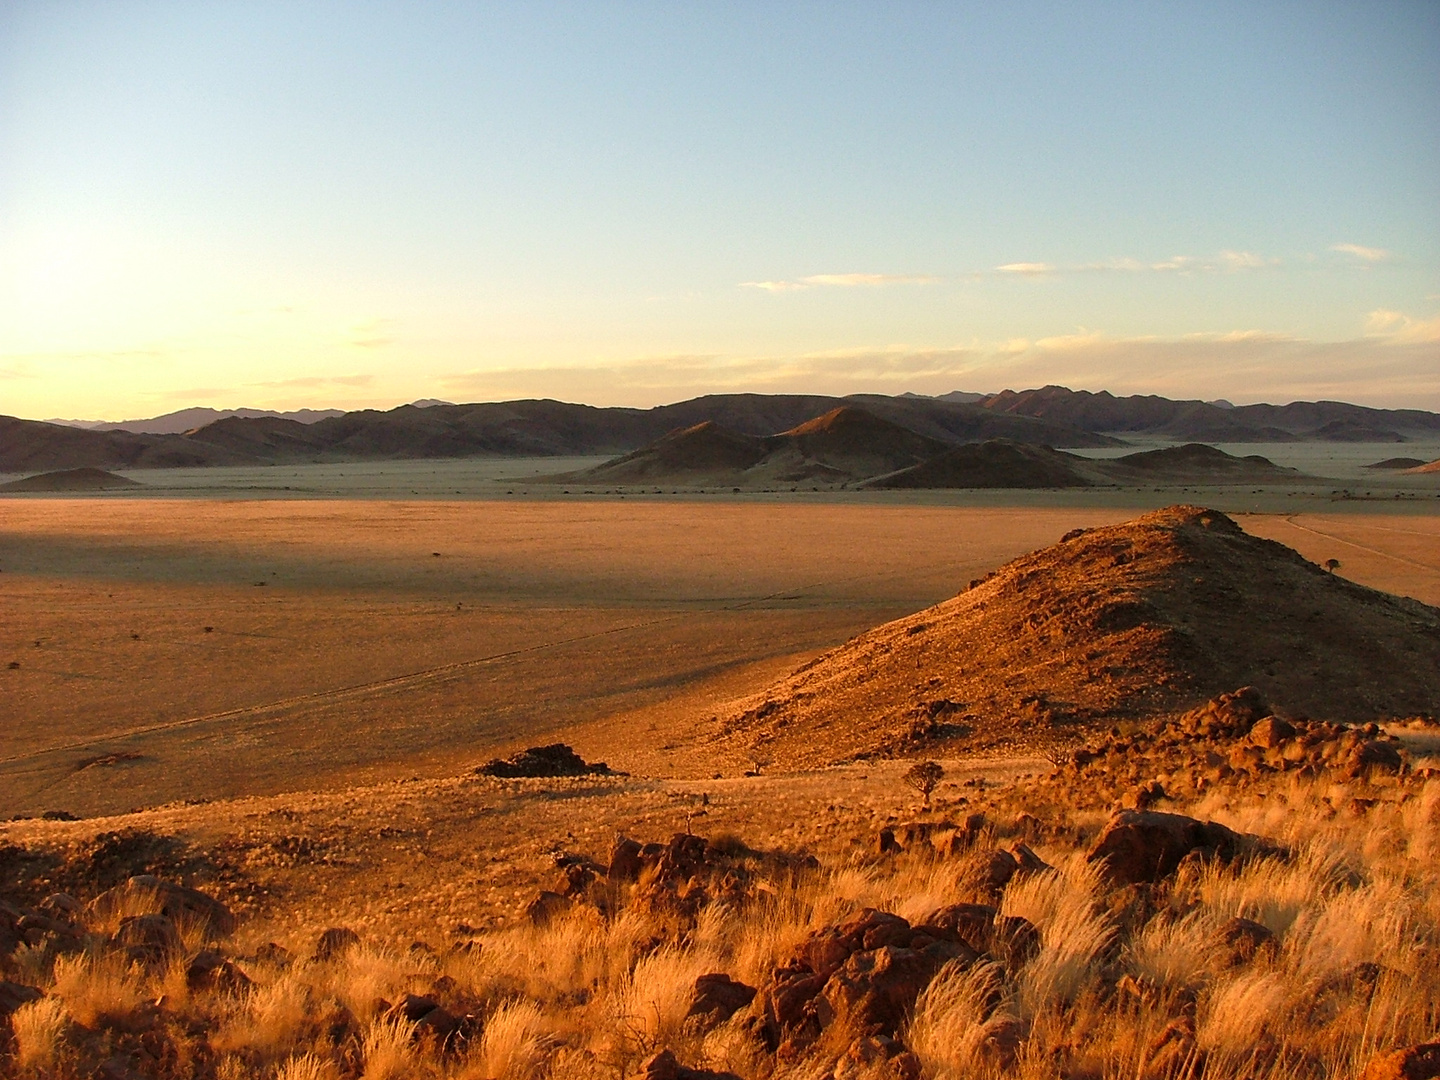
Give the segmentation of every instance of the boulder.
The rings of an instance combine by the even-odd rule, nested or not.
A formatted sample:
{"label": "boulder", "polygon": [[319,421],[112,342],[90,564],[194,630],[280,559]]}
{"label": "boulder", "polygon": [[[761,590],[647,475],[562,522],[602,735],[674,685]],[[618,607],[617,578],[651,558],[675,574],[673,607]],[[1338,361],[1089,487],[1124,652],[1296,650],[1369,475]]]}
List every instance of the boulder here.
{"label": "boulder", "polygon": [[86,908],[87,917],[102,920],[114,917],[122,912],[162,915],[177,923],[183,922],[202,927],[208,935],[227,935],[235,931],[236,921],[232,912],[220,901],[198,890],[164,881],[151,875],[138,875],[96,897]]}
{"label": "boulder", "polygon": [[359,935],[353,929],[341,927],[331,927],[320,934],[313,951],[313,958],[318,961],[325,961],[338,957],[360,945]]}
{"label": "boulder", "polygon": [[1248,738],[1250,743],[1263,749],[1270,749],[1278,747],[1296,735],[1296,729],[1286,721],[1276,716],[1270,716],[1256,722],[1249,731]]}
{"label": "boulder", "polygon": [[686,1017],[688,1023],[692,1022],[702,1030],[708,1030],[726,1021],[738,1011],[750,1005],[757,992],[755,988],[735,980],[725,973],[703,974],[696,979]]}
{"label": "boulder", "polygon": [[1435,1080],[1440,1077],[1440,1043],[1429,1043],[1414,1046],[1378,1056],[1371,1060],[1361,1075],[1359,1080]]}
{"label": "boulder", "polygon": [[1124,810],[1113,815],[1086,860],[1092,863],[1100,863],[1104,874],[1112,883],[1123,884],[1159,881],[1173,873],[1185,856],[1192,852],[1199,852],[1227,860],[1239,853],[1243,838],[1221,824],[1201,821],[1182,815],[1150,811]]}
{"label": "boulder", "polygon": [[149,960],[157,960],[168,954],[180,951],[183,947],[182,939],[173,922],[165,916],[152,914],[123,918],[113,938],[115,944],[135,952],[138,959],[142,955]]}
{"label": "boulder", "polygon": [[965,944],[977,953],[983,953],[989,949],[997,912],[994,907],[978,904],[954,904],[939,909],[929,915],[917,929],[937,939],[958,941]]}
{"label": "boulder", "polygon": [[571,902],[568,898],[552,891],[542,890],[525,908],[525,916],[530,925],[543,928],[570,910]]}
{"label": "boulder", "polygon": [[1374,772],[1381,772],[1393,774],[1400,772],[1404,762],[1395,746],[1385,741],[1372,739],[1361,742],[1349,751],[1342,764],[1343,771],[1350,778],[1355,779]]}
{"label": "boulder", "polygon": [[642,847],[639,842],[624,836],[617,836],[611,852],[607,873],[609,880],[616,882],[632,882],[638,880],[643,866],[641,855]]}
{"label": "boulder", "polygon": [[197,954],[187,967],[186,978],[190,991],[220,991],[234,993],[249,987],[252,981],[239,969],[215,950],[206,949]]}
{"label": "boulder", "polygon": [[854,953],[827,981],[822,991],[824,1006],[816,1009],[822,1028],[828,1028],[832,1022],[845,1025],[845,1029],[863,1034],[895,1035],[911,1010],[917,997],[929,983],[940,966],[932,956],[911,949],[886,946]]}
{"label": "boulder", "polygon": [[1273,952],[1278,948],[1275,936],[1267,927],[1247,919],[1236,917],[1228,921],[1219,931],[1219,937],[1228,955],[1230,963],[1234,965],[1252,962],[1260,952]]}
{"label": "boulder", "polygon": [[640,1063],[637,1071],[629,1074],[629,1080],[741,1080],[734,1073],[688,1068],[680,1064],[671,1050],[664,1049],[649,1056]]}
{"label": "boulder", "polygon": [[854,1041],[836,1064],[833,1073],[834,1080],[919,1080],[923,1074],[920,1060],[898,1040],[885,1036],[865,1036]]}
{"label": "boulder", "polygon": [[39,999],[45,995],[37,988],[0,979],[0,1020],[6,1019],[20,1006]]}

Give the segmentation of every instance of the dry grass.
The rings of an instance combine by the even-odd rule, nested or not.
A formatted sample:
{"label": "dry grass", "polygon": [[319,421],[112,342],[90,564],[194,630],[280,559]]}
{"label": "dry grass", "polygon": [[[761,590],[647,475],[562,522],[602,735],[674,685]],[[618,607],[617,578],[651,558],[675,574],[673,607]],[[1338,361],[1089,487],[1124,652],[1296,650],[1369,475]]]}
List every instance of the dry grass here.
{"label": "dry grass", "polygon": [[[945,967],[922,994],[899,1034],[935,1080],[1093,1076],[1111,1080],[1240,1080],[1244,1077],[1348,1080],[1379,1050],[1434,1038],[1440,1031],[1440,978],[1432,958],[1440,951],[1440,780],[1407,787],[1285,783],[1276,789],[1213,791],[1187,810],[1283,841],[1292,856],[1190,865],[1137,903],[1106,884],[1084,858],[1098,818],[1064,810],[1064,792],[1029,786],[1048,828],[1035,847],[1054,869],[1019,875],[995,898],[982,882],[992,846],[1008,829],[999,818],[973,851],[946,858],[927,848],[883,859],[854,848],[800,872],[756,862],[744,896],[712,899],[687,918],[636,900],[633,887],[610,888],[605,911],[583,903],[542,927],[518,919],[434,951],[407,948],[409,938],[373,929],[360,946],[326,960],[306,959],[304,940],[335,913],[295,910],[296,957],[286,962],[247,955],[262,938],[229,950],[254,985],[241,991],[189,991],[183,969],[196,944],[148,971],[101,950],[63,955],[25,946],[11,957],[8,978],[31,978],[51,996],[15,1014],[14,1067],[68,1079],[107,1034],[146,1024],[174,1040],[205,1032],[184,1069],[159,1075],[221,1080],[377,1080],[411,1076],[445,1080],[532,1080],[624,1076],[645,1054],[668,1045],[688,1064],[732,1071],[746,1080],[823,1078],[846,1046],[824,1040],[798,1056],[778,1061],[747,1029],[743,1014],[707,1033],[684,1022],[696,976],[718,971],[760,986],[808,934],[870,906],[919,922],[944,904],[994,900],[1003,914],[1028,919],[1040,932],[1035,955]],[[435,995],[454,1015],[472,1015],[463,1037],[446,1047],[415,1032],[393,1007],[408,994]],[[1277,945],[1244,962],[1229,958],[1218,930],[1235,915],[1258,921],[1275,933]],[[164,996],[166,1010],[147,1021],[149,1003]]]}

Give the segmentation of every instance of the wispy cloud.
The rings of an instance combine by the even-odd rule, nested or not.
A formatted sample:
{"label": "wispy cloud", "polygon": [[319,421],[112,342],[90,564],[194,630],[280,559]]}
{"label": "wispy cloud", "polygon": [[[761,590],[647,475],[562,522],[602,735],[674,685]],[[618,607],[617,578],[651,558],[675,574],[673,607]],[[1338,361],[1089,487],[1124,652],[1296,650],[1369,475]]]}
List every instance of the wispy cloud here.
{"label": "wispy cloud", "polygon": [[455,372],[440,379],[447,396],[458,399],[502,400],[515,397],[550,396],[596,404],[659,404],[705,393],[774,392],[842,394],[915,392],[937,394],[957,389],[985,391],[1057,384],[1123,394],[1154,393],[1181,398],[1283,401],[1324,398],[1440,409],[1440,325],[1381,312],[1370,335],[1339,342],[1320,342],[1265,330],[1247,329],[1172,337],[1117,337],[1093,331],[1047,337],[933,347],[902,345],[786,356],[729,357],[710,355],[656,356],[599,365]]}
{"label": "wispy cloud", "polygon": [[381,348],[393,343],[394,338],[390,330],[395,320],[384,318],[375,318],[358,323],[351,329],[348,341],[351,345],[362,348]]}
{"label": "wispy cloud", "polygon": [[1141,274],[1146,273],[1174,273],[1179,274],[1240,272],[1278,267],[1283,263],[1281,259],[1247,251],[1224,250],[1211,256],[1175,255],[1161,260],[1145,261],[1131,257],[1117,257],[1099,261],[1068,265],[1057,265],[1045,262],[1014,262],[995,267],[993,272],[1004,275],[1035,277],[1046,277],[1076,274],[1107,273]]}
{"label": "wispy cloud", "polygon": [[1427,319],[1417,319],[1400,312],[1386,309],[1377,309],[1369,314],[1366,323],[1366,329],[1369,334],[1395,343],[1408,344],[1427,344],[1440,343],[1440,316]]}
{"label": "wispy cloud", "polygon": [[1392,253],[1386,250],[1349,243],[1340,243],[1331,246],[1330,251],[1351,255],[1366,263],[1377,263],[1387,261],[1393,257]]}
{"label": "wispy cloud", "polygon": [[250,386],[278,389],[311,389],[332,386],[358,387],[369,386],[374,382],[374,374],[360,374],[329,376],[304,376],[281,380],[250,383]]}
{"label": "wispy cloud", "polygon": [[1042,262],[1015,262],[1002,265],[995,268],[997,273],[1030,277],[1040,277],[1053,275],[1057,269],[1053,264]]}
{"label": "wispy cloud", "polygon": [[772,292],[798,291],[816,287],[836,287],[845,288],[932,284],[942,279],[929,275],[866,273],[812,274],[795,280],[771,280],[742,282],[739,287],[759,289]]}

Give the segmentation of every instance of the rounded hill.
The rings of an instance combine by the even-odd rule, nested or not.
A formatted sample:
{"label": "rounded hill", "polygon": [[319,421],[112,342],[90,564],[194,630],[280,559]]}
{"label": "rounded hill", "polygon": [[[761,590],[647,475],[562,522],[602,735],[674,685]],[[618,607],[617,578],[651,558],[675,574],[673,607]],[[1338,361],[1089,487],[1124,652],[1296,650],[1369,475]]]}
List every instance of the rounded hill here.
{"label": "rounded hill", "polygon": [[731,709],[722,737],[746,742],[760,755],[788,764],[814,765],[868,754],[917,750],[934,743],[961,742],[968,749],[1048,743],[1075,727],[1181,712],[1240,685],[1255,685],[1267,699],[1297,713],[1333,720],[1362,721],[1440,711],[1440,609],[1364,587],[1322,569],[1283,545],[1248,535],[1224,513],[1177,505],[1117,526],[1070,533],[1061,542],[1017,559],[941,604],[862,634]]}
{"label": "rounded hill", "polygon": [[146,486],[134,480],[98,468],[83,467],[38,474],[0,485],[0,492],[86,492],[140,488]]}

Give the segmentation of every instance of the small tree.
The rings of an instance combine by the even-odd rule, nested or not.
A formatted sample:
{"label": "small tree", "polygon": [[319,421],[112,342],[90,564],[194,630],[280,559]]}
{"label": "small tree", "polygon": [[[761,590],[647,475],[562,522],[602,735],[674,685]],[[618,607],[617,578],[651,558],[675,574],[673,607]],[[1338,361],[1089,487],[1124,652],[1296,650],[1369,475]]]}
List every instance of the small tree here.
{"label": "small tree", "polygon": [[1323,565],[1332,574],[1342,566],[1339,560],[1334,558],[1328,558]]}
{"label": "small tree", "polygon": [[924,808],[929,809],[931,794],[944,775],[944,769],[937,761],[925,761],[914,764],[902,777],[902,781],[922,794]]}

